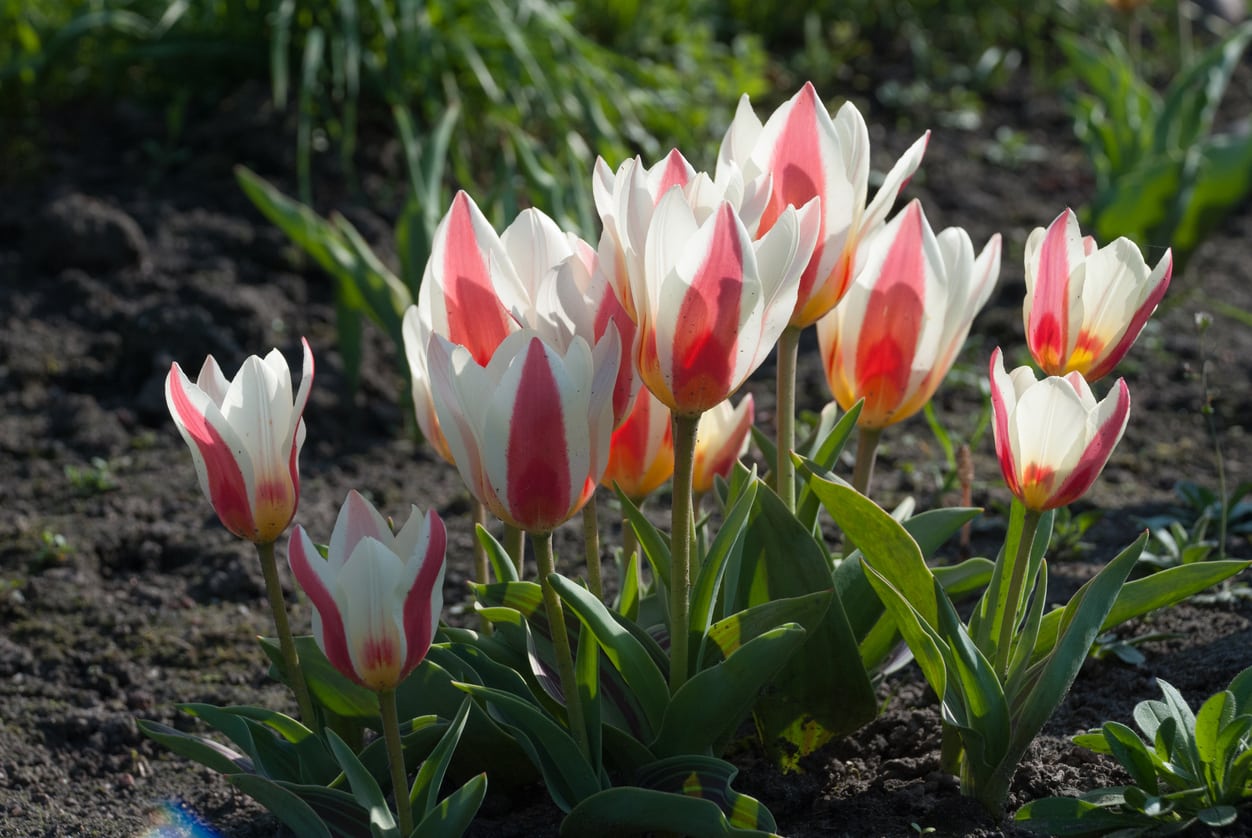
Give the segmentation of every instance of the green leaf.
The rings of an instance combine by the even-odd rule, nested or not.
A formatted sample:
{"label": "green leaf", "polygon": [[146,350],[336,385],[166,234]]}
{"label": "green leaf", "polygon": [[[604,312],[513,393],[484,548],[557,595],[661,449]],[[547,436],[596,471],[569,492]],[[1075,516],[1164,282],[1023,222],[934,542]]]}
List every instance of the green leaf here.
{"label": "green leaf", "polygon": [[[812,446],[803,446],[800,450],[805,450],[813,469],[820,472],[827,472],[833,469],[854,429],[863,405],[861,399],[836,422],[831,422],[837,411],[837,405],[832,402],[823,409],[816,440]],[[797,499],[797,518],[809,531],[814,528],[821,502],[805,480]],[[829,430],[823,431],[829,423]],[[772,457],[768,462],[776,462]]]}
{"label": "green leaf", "polygon": [[464,785],[442,800],[424,817],[419,821],[409,838],[460,838],[472,823],[478,812],[487,790],[488,779],[486,773],[481,773],[467,781]]}
{"label": "green leaf", "polygon": [[252,773],[256,770],[251,759],[229,748],[211,740],[191,734],[182,732],[161,723],[141,719],[136,721],[139,728],[145,735],[179,755],[193,760],[221,774],[228,775],[238,773]]}
{"label": "green leaf", "polygon": [[1196,814],[1199,821],[1212,828],[1219,828],[1227,826],[1236,821],[1238,812],[1234,806],[1226,805],[1218,805],[1199,810]]}
{"label": "green leaf", "polygon": [[480,524],[476,524],[475,529],[477,541],[485,551],[491,566],[493,577],[500,582],[519,582],[516,566],[504,547],[487,529]]}
{"label": "green leaf", "polygon": [[693,838],[718,838],[722,836],[760,836],[764,838],[772,833],[755,830],[734,828],[727,820],[721,809],[713,802],[683,795],[634,787],[617,787],[604,790],[585,799],[562,821],[560,834],[565,838],[582,838],[587,835],[602,838],[630,838],[655,832],[684,835]]}
{"label": "green leaf", "polygon": [[600,770],[603,764],[602,709],[601,688],[599,676],[600,658],[598,643],[589,642],[579,642],[576,649],[575,676],[580,704],[582,708],[589,750],[589,757],[593,768]]}
{"label": "green leaf", "polygon": [[[877,715],[877,702],[839,595],[835,594],[822,622],[806,634],[802,651],[796,654],[778,675],[770,693],[759,702],[754,712],[763,740],[771,746],[779,739],[788,743],[789,758],[799,758],[833,737],[856,729]],[[826,551],[797,520],[773,491],[761,484],[757,492],[745,539],[741,576],[735,588],[740,592],[732,599],[731,580],[727,580],[726,609],[732,611],[779,599],[790,598],[831,589],[831,576]],[[822,666],[813,666],[811,661],[822,661]]]}
{"label": "green leaf", "polygon": [[606,657],[620,673],[636,699],[647,723],[646,733],[639,738],[647,740],[660,724],[671,696],[664,676],[643,646],[593,594],[558,574],[553,574],[549,580],[557,592],[598,643]]}
{"label": "green leaf", "polygon": [[1209,134],[1215,114],[1223,96],[1230,78],[1252,34],[1252,21],[1232,30],[1226,38],[1203,53],[1173,79],[1166,93],[1162,108],[1157,118],[1153,140],[1154,150],[1161,153],[1184,151]]}
{"label": "green leaf", "polygon": [[326,738],[332,752],[342,769],[356,800],[368,813],[371,832],[377,831],[386,836],[397,834],[395,819],[377,782],[352,751],[333,731],[326,731]]}
{"label": "green leaf", "polygon": [[718,757],[684,754],[653,761],[640,767],[637,772],[634,785],[648,789],[679,794],[712,802],[729,817],[731,826],[772,831],[778,827],[772,814],[755,798],[736,792],[731,786],[739,769],[734,765]]}
{"label": "green leaf", "polygon": [[1029,802],[1015,813],[1015,821],[1032,831],[1051,836],[1070,836],[1101,835],[1124,829],[1128,830],[1152,826],[1155,822],[1138,813],[1123,813],[1076,798],[1052,797]]}
{"label": "green leaf", "polygon": [[[350,680],[336,669],[327,659],[312,636],[305,635],[294,637],[301,668],[312,696],[319,705],[334,714],[347,719],[377,723],[379,712],[377,697],[374,692]],[[282,653],[277,638],[261,637],[259,643],[274,668],[279,672],[284,665]]]}
{"label": "green leaf", "polygon": [[[1244,561],[1209,561],[1166,569],[1126,583],[1118,593],[1117,599],[1100,629],[1105,631],[1126,621],[1183,600],[1247,568],[1252,563]],[[1049,652],[1055,644],[1063,613],[1059,608],[1044,616],[1034,654],[1035,661]]]}
{"label": "green leaf", "polygon": [[225,712],[257,722],[292,745],[298,765],[299,783],[328,784],[339,772],[338,766],[319,738],[299,722],[284,714],[266,708],[245,705],[222,708]]}
{"label": "green leaf", "polygon": [[359,814],[356,831],[332,830],[315,809],[297,794],[282,785],[257,775],[245,774],[235,774],[227,777],[228,781],[258,802],[285,824],[297,835],[312,838],[333,838],[337,836],[361,836],[360,827],[365,825],[364,813],[349,794],[330,789],[323,789],[327,798],[339,801],[344,813],[343,821],[352,822],[353,806]]}
{"label": "green leaf", "polygon": [[1158,791],[1157,777],[1152,757],[1143,742],[1135,732],[1126,725],[1110,720],[1102,726],[1102,738],[1108,753],[1114,756],[1131,776],[1137,786],[1155,795]]}
{"label": "green leaf", "polygon": [[[451,721],[444,734],[421,766],[408,793],[415,817],[422,818],[433,810],[438,799],[438,794],[446,772],[465,726],[474,701],[467,695],[456,715]],[[396,795],[400,794],[402,790],[393,790]]]}
{"label": "green leaf", "polygon": [[[1244,130],[1237,133],[1208,137],[1189,150],[1185,181],[1174,203],[1176,210],[1170,242],[1178,260],[1183,261],[1252,191],[1252,131]],[[1182,267],[1176,263],[1174,271],[1181,272]]]}
{"label": "green leaf", "polygon": [[732,615],[716,623],[709,629],[707,640],[719,649],[723,658],[728,658],[742,646],[763,633],[789,622],[797,623],[807,631],[812,631],[818,627],[829,606],[833,593],[829,590],[805,595],[768,601]]}
{"label": "green leaf", "polygon": [[1199,759],[1206,767],[1206,772],[1211,772],[1211,784],[1216,787],[1221,787],[1224,770],[1225,755],[1221,751],[1220,744],[1221,732],[1235,719],[1235,703],[1234,696],[1226,690],[1215,694],[1205,701],[1195,716],[1195,730],[1194,739]]}
{"label": "green leaf", "polygon": [[460,684],[460,688],[482,700],[499,723],[506,727],[542,774],[546,785],[554,803],[564,811],[568,811],[578,803],[601,789],[599,778],[567,731],[538,707],[506,692],[469,684]]}
{"label": "green leaf", "polygon": [[663,721],[650,747],[658,757],[707,753],[720,741],[732,734],[750,713],[760,691],[797,651],[805,636],[804,628],[792,623],[771,630],[750,641],[723,662],[698,672],[679,688],[666,709]]}
{"label": "green leaf", "polygon": [[291,743],[279,737],[270,729],[230,712],[227,708],[219,708],[210,704],[189,703],[179,705],[182,710],[201,719],[224,734],[251,756],[256,773],[269,779],[295,782],[301,780],[299,758]]}
{"label": "green leaf", "polygon": [[866,578],[890,615],[920,667],[927,682],[938,697],[947,695],[947,658],[949,653],[946,642],[941,638],[936,627],[926,622],[925,618],[904,593],[897,588],[887,577],[862,559]]}
{"label": "green leaf", "polygon": [[727,513],[719,530],[704,559],[690,597],[690,630],[694,647],[698,648],[713,621],[723,578],[728,568],[732,568],[730,572],[737,575],[739,561],[742,551],[745,526],[755,500],[757,482],[753,480]]}
{"label": "green leaf", "polygon": [[618,489],[617,494],[622,506],[625,522],[634,528],[639,545],[645,557],[649,560],[655,577],[667,588],[669,584],[669,572],[671,560],[671,554],[668,541],[625,494]]}

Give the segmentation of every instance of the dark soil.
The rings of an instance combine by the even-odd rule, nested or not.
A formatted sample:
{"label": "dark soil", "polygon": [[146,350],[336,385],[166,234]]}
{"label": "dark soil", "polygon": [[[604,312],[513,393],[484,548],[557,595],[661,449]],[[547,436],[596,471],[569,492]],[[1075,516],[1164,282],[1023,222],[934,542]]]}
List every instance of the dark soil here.
{"label": "dark soil", "polygon": [[[317,354],[298,521],[325,535],[348,488],[364,489],[387,514],[401,514],[409,503],[438,508],[451,533],[447,620],[464,620],[464,583],[471,571],[468,499],[456,474],[413,440],[398,396],[407,385],[384,338],[369,332],[362,388],[348,396],[335,343],[333,286],[260,217],[236,187],[230,167],[242,162],[291,190],[290,126],[270,111],[262,88],[245,88],[210,111],[190,114],[184,138],[168,146],[159,116],[126,105],[49,115],[28,168],[0,175],[0,730],[0,836],[139,836],[178,801],[220,835],[243,838],[281,834],[278,822],[211,772],[166,752],[138,734],[136,716],[191,729],[175,702],[258,703],[292,710],[290,697],[268,680],[254,638],[272,628],[253,551],[223,530],[199,492],[188,455],[167,414],[161,387],[172,360],[194,371],[210,352],[231,372],[247,355],[278,346],[294,360],[303,334]],[[1252,412],[1252,328],[1218,313],[1202,349],[1193,318],[1216,301],[1252,312],[1252,208],[1245,206],[1200,250],[1123,366],[1135,404],[1126,438],[1082,507],[1106,510],[1084,548],[1053,555],[1057,592],[1068,591],[1137,535],[1143,517],[1171,511],[1179,479],[1216,488],[1214,446],[1200,408],[1211,399],[1230,486],[1252,478],[1252,451],[1244,421]],[[990,348],[1001,344],[1011,359],[1021,357],[1022,246],[1030,230],[1090,196],[1090,171],[1057,102],[1022,86],[990,102],[976,128],[935,128],[924,165],[908,192],[922,198],[933,225],[964,225],[979,246],[996,230],[1006,238],[1000,292],[978,320],[962,364],[937,396],[938,416],[959,435],[974,428]],[[747,746],[732,756],[744,769],[736,785],[769,805],[785,835],[911,835],[915,825],[953,835],[1016,834],[960,796],[954,779],[938,771],[938,705],[913,666],[883,684],[884,713],[863,730],[807,758],[804,773],[781,776]],[[1009,810],[1040,796],[1074,793],[1121,779],[1113,763],[1072,746],[1067,737],[1109,718],[1128,721],[1135,702],[1159,695],[1153,678],[1165,678],[1197,704],[1252,661],[1252,604],[1238,597],[1218,604],[1186,604],[1122,629],[1121,637],[1165,631],[1178,637],[1141,646],[1147,661],[1137,668],[1111,658],[1091,661],[1016,775]],[[876,478],[875,498],[889,507],[911,493],[923,509],[958,500],[939,492],[943,456],[924,422],[917,417],[887,432]],[[378,142],[362,157],[363,193],[345,188],[331,171],[318,183],[318,208],[342,210],[387,253],[392,206],[403,178],[393,144]],[[473,835],[555,836],[559,818],[539,787],[490,797]],[[976,550],[995,552],[1007,499],[987,437],[977,448],[974,502],[990,509],[974,533]],[[866,102],[878,168],[884,168],[920,131]],[[818,408],[828,396],[814,349],[806,343],[801,372],[803,407]],[[771,428],[773,369],[766,366],[749,385],[758,398],[758,421]],[[1039,154],[1005,160],[999,130],[1010,130]],[[295,626],[308,627],[308,607],[290,596]],[[565,556],[576,556],[578,539],[562,533]],[[697,163],[711,164],[712,148],[688,152]],[[1250,112],[1243,93],[1231,117]],[[1232,552],[1248,555],[1247,541],[1233,541]],[[607,540],[618,535],[606,509]],[[1208,364],[1207,393],[1198,374]]]}

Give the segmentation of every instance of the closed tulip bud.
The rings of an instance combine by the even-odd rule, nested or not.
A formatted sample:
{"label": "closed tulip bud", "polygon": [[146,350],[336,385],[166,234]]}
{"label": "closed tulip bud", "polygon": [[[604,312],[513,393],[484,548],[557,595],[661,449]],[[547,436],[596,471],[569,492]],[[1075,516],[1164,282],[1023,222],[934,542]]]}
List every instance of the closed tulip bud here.
{"label": "closed tulip bud", "polygon": [[859,242],[883,224],[896,198],[920,164],[928,141],[928,133],[917,140],[888,172],[873,199],[867,204],[870,157],[868,129],[861,115],[851,103],[844,104],[832,119],[811,83],[807,83],[762,124],[744,95],[718,152],[717,177],[719,181],[733,164],[748,183],[768,174],[772,179],[768,201],[752,234],[758,237],[771,229],[788,206],[800,208],[814,198],[819,199],[820,217],[816,244],[804,268],[789,325],[802,328],[816,322],[841,300],[851,281]]}
{"label": "closed tulip bud", "polygon": [[289,541],[288,558],[294,577],[314,607],[312,622],[314,638],[330,663],[352,681],[377,691],[393,689],[421,663],[430,647],[442,608],[445,567],[446,533],[443,523],[433,509],[424,514],[414,505],[404,526],[395,534],[374,507],[354,490],[349,493],[334,526],[325,560],[302,526],[297,526]]}
{"label": "closed tulip bud", "polygon": [[713,489],[716,477],[728,478],[735,464],[748,450],[750,433],[754,419],[754,404],[752,394],[747,394],[736,408],[727,400],[707,411],[701,415],[697,433],[692,484],[692,490],[695,495],[702,495]]}
{"label": "closed tulip bud", "polygon": [[1092,383],[1110,373],[1132,345],[1167,290],[1172,272],[1172,253],[1168,250],[1154,268],[1149,269],[1137,245],[1122,237],[1101,248],[1092,238],[1082,236],[1075,214],[1067,208],[1047,229],[1037,227],[1027,240],[1025,252],[1026,295],[1023,310],[1026,337],[1032,356],[1046,374],[1059,376],[1076,371]]}
{"label": "closed tulip bud", "polygon": [[194,385],[175,362],[166,379],[166,399],[172,418],[191,451],[200,486],[226,528],[237,536],[262,545],[274,542],[294,518],[299,498],[298,456],[306,434],[302,417],[314,375],[314,359],[307,341],[303,341],[303,375],[294,399],[290,370],[280,351],[274,349],[264,359],[254,356],[247,358],[234,378],[227,380],[213,356],[207,357]]}
{"label": "closed tulip bud", "polygon": [[1000,237],[995,234],[977,257],[968,235],[962,228],[950,228],[934,235],[918,202],[914,200],[863,247],[861,267],[843,302],[818,323],[819,344],[831,393],[845,411],[864,398],[858,424],[864,428],[881,428],[901,421],[924,408],[953,364],[969,332],[974,317],[986,303],[998,277],[1000,265]]}
{"label": "closed tulip bud", "polygon": [[1119,379],[1111,393],[1098,403],[1085,379],[1077,373],[1037,380],[1030,366],[1021,366],[1006,374],[1000,350],[996,348],[991,359],[991,385],[995,447],[1007,486],[1029,509],[1040,511],[1068,505],[1085,494],[1103,469],[1123,433],[1129,417],[1130,397],[1124,380]]}

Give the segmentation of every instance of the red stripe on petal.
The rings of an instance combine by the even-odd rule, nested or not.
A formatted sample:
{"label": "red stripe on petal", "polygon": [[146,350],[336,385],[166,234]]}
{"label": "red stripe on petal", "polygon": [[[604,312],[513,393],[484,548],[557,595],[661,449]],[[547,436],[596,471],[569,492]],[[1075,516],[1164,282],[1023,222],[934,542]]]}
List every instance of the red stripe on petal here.
{"label": "red stripe on petal", "polygon": [[1063,374],[1067,359],[1066,345],[1068,341],[1070,265],[1068,255],[1067,236],[1070,214],[1066,210],[1048,228],[1041,246],[1032,295],[1030,322],[1026,324],[1028,344],[1032,354],[1043,370],[1050,375]]}
{"label": "red stripe on petal", "polygon": [[1121,437],[1127,423],[1130,406],[1129,390],[1123,379],[1118,379],[1115,392],[1105,398],[1117,398],[1117,410],[1097,431],[1084,451],[1078,464],[1058,488],[1046,508],[1056,508],[1073,502],[1086,493],[1102,471]]}
{"label": "red stripe on petal", "polygon": [[654,194],[655,201],[659,203],[660,200],[670,188],[676,185],[685,187],[689,183],[691,171],[686,161],[678,149],[672,149],[663,162],[658,184]]}
{"label": "red stripe on petal", "polygon": [[252,541],[257,533],[245,479],[234,453],[219,433],[195,407],[187,395],[183,385],[185,378],[175,364],[169,376],[171,397],[178,420],[191,437],[205,466],[210,502],[222,523],[231,533]]}
{"label": "red stripe on petal", "polygon": [[288,547],[288,563],[296,580],[318,612],[322,627],[321,647],[329,662],[340,672],[355,682],[362,683],[354,667],[347,645],[343,618],[333,597],[311,565],[312,561],[326,562],[315,550],[309,551],[304,548],[307,536],[299,524],[289,538]]}
{"label": "red stripe on petal", "polygon": [[463,192],[457,194],[450,211],[446,228],[445,258],[443,265],[443,290],[448,322],[448,339],[467,348],[480,366],[485,366],[498,346],[511,331],[511,319],[495,294],[488,265],[478,242],[468,197]]}
{"label": "red stripe on petal", "polygon": [[562,396],[547,360],[543,342],[534,337],[528,345],[510,423],[507,457],[507,492],[508,510],[516,525],[530,532],[548,532],[569,517],[574,500],[571,496],[574,479],[581,483],[585,476],[571,477],[570,470]]}
{"label": "red stripe on petal", "polygon": [[429,542],[414,586],[406,593],[403,609],[403,622],[406,646],[406,654],[400,678],[406,677],[426,656],[433,638],[433,626],[437,615],[431,614],[434,590],[445,562],[447,542],[446,529],[440,517],[431,510],[427,522]]}
{"label": "red stripe on petal", "polygon": [[[996,373],[1003,373],[1003,366],[1001,350],[998,346],[993,352],[990,367],[990,380],[993,415],[993,433],[995,448],[1005,482],[1012,493],[1020,498],[1022,494],[1012,450],[1010,438],[1011,433],[1009,411],[1000,388],[1000,381]],[[1011,382],[1006,381],[1009,387],[1013,386]]]}
{"label": "red stripe on petal", "polygon": [[743,290],[743,255],[733,209],[725,203],[718,212],[714,233],[704,262],[694,276],[677,315],[670,379],[676,410],[689,415],[703,412],[724,400],[736,386],[733,376],[740,337],[740,314]]}

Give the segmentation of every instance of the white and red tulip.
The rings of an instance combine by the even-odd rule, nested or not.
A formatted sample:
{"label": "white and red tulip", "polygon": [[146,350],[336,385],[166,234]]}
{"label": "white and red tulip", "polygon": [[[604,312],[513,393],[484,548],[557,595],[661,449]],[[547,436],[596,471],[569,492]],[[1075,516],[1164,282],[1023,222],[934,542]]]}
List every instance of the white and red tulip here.
{"label": "white and red tulip", "polygon": [[753,234],[758,236],[770,230],[788,206],[800,207],[818,197],[821,211],[817,243],[801,277],[797,300],[789,324],[803,329],[830,311],[842,298],[852,278],[858,244],[884,222],[896,198],[920,164],[928,141],[928,133],[919,138],[892,167],[872,200],[867,204],[870,157],[868,129],[861,115],[850,102],[843,105],[833,119],[809,82],[799,92],[776,110],[763,124],[753,111],[747,96],[742,97],[734,118],[719,148],[717,175],[719,181],[732,167],[741,170],[744,181],[755,182],[764,175],[772,176],[771,194]]}
{"label": "white and red tulip", "polygon": [[424,436],[445,460],[452,458],[432,407],[426,350],[431,334],[438,334],[467,349],[475,359],[484,365],[505,337],[521,328],[501,299],[503,295],[523,296],[521,281],[500,237],[467,193],[458,191],[447,214],[436,229],[416,305],[406,310],[401,328],[411,376],[415,416]]}
{"label": "white and red tulip", "polygon": [[424,514],[414,505],[404,526],[395,533],[369,502],[354,490],[349,493],[335,523],[325,560],[302,526],[297,526],[289,541],[288,556],[293,575],[313,605],[312,626],[315,640],[332,665],[352,681],[377,691],[393,689],[421,663],[430,648],[442,608],[447,534],[442,521],[432,509]]}
{"label": "white and red tulip", "polygon": [[701,415],[696,438],[692,483],[693,495],[702,495],[713,489],[716,477],[728,478],[735,464],[748,450],[750,433],[754,419],[754,403],[752,395],[748,394],[742,399],[737,407],[732,407],[730,400],[724,401]]}
{"label": "white and red tulip", "polygon": [[608,463],[600,484],[611,488],[616,486],[629,498],[637,502],[646,497],[672,477],[674,469],[674,451],[670,411],[646,390],[639,394],[627,419],[614,430],[611,441]]}
{"label": "white and red tulip", "polygon": [[976,257],[969,235],[962,228],[949,228],[934,234],[918,201],[913,201],[863,246],[857,274],[843,301],[818,323],[817,331],[824,367],[833,396],[845,411],[864,398],[858,425],[878,429],[907,418],[925,406],[952,365],[967,336],[974,317],[987,301],[998,277],[1000,265],[1000,236],[995,234]]}
{"label": "white and red tulip", "polygon": [[799,279],[816,237],[817,211],[812,203],[799,212],[788,206],[767,234],[754,241],[730,201],[720,202],[701,219],[681,188],[671,187],[657,206],[649,226],[643,274],[630,276],[638,331],[635,343],[636,367],[646,387],[675,414],[695,416],[726,400],[767,357],[787,323],[795,303]]}
{"label": "white and red tulip", "polygon": [[1083,495],[1100,474],[1125,430],[1130,410],[1129,391],[1123,379],[1117,381],[1112,392],[1097,403],[1086,379],[1076,372],[1037,380],[1031,367],[1021,366],[1006,374],[999,348],[993,352],[990,368],[994,436],[997,454],[1007,486],[1028,508],[1041,511],[1068,505]]}
{"label": "white and red tulip", "polygon": [[434,405],[457,469],[475,497],[505,523],[533,533],[547,533],[579,511],[592,495],[606,466],[613,423],[612,393],[621,352],[617,330],[610,326],[593,350],[583,338],[575,336],[563,353],[545,342],[535,330],[523,330],[505,338],[485,367],[478,364],[469,351],[436,335],[431,338],[428,355]]}
{"label": "white and red tulip", "polygon": [[275,349],[263,359],[253,355],[246,359],[234,379],[227,379],[213,356],[207,357],[194,385],[176,362],[166,378],[166,402],[180,433],[189,446],[200,486],[226,528],[237,536],[263,545],[274,542],[294,518],[299,496],[298,456],[306,434],[302,417],[314,376],[314,361],[308,342],[303,340],[303,370],[299,388],[294,395],[290,370],[281,353]]}
{"label": "white and red tulip", "polygon": [[1025,260],[1026,294],[1023,311],[1027,342],[1033,357],[1045,373],[1055,376],[1077,371],[1089,381],[1097,381],[1111,371],[1131,347],[1168,288],[1173,266],[1171,251],[1167,251],[1154,268],[1149,269],[1138,247],[1124,237],[1100,248],[1091,237],[1082,237],[1076,215],[1068,208],[1046,228],[1036,228],[1027,240]]}

